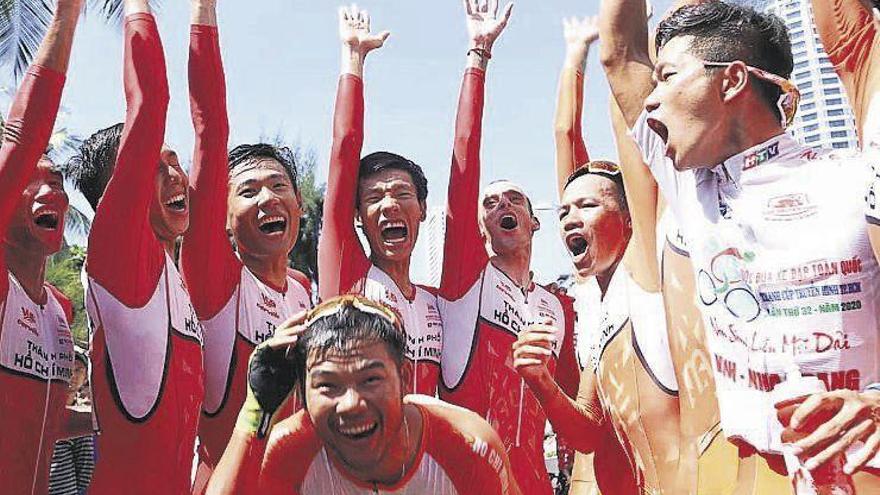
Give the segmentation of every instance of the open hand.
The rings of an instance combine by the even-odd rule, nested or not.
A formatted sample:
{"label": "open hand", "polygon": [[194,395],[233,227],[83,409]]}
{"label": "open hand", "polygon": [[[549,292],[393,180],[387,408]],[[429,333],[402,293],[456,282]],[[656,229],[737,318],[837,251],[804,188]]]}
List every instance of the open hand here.
{"label": "open hand", "polygon": [[499,14],[499,0],[463,0],[466,13],[466,20],[470,43],[470,48],[478,48],[490,52],[494,43],[507,25],[511,15],[513,4],[509,3],[505,7],[500,17]]}
{"label": "open hand", "polygon": [[339,7],[339,33],[340,39],[352,52],[364,56],[372,50],[382,47],[389,36],[390,32],[386,31],[376,34],[370,32],[370,25],[371,21],[368,11],[359,9],[354,3],[350,7]]}

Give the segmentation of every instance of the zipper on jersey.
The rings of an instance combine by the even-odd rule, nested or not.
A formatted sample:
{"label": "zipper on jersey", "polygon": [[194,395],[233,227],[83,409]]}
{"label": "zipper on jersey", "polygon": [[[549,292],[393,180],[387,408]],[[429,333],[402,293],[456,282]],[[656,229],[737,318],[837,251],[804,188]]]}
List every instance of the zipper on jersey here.
{"label": "zipper on jersey", "polygon": [[524,400],[524,379],[521,378],[519,404],[518,409],[517,426],[515,444],[516,447],[520,447],[521,429],[522,423],[522,419]]}

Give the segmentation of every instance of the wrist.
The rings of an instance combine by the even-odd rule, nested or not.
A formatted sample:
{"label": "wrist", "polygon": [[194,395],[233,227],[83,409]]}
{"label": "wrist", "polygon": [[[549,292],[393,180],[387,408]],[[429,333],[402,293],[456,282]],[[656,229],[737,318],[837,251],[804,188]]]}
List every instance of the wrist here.
{"label": "wrist", "polygon": [[485,71],[488,66],[488,63],[491,58],[491,51],[485,48],[477,47],[470,47],[467,52],[467,66],[470,68],[478,68]]}
{"label": "wrist", "polygon": [[341,73],[346,74],[346,73],[355,75],[359,77],[363,77],[364,62],[367,55],[347,44],[343,44],[341,58]]}
{"label": "wrist", "polygon": [[191,23],[200,25],[217,26],[216,3],[211,1],[198,1],[192,3],[191,10]]}
{"label": "wrist", "polygon": [[561,390],[551,375],[544,370],[544,372],[540,374],[540,376],[527,380],[527,384],[540,403],[544,404],[554,399],[555,397]]}
{"label": "wrist", "polygon": [[588,49],[584,47],[579,47],[575,48],[568,48],[565,57],[565,66],[571,68],[583,71],[585,67],[588,53]]}

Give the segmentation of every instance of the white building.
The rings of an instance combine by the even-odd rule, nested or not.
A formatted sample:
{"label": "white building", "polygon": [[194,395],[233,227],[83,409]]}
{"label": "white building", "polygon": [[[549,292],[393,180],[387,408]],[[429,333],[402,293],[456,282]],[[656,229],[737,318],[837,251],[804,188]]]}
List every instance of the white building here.
{"label": "white building", "polygon": [[836,148],[858,147],[854,118],[842,84],[826,54],[813,21],[813,14],[810,0],[765,0],[756,3],[756,7],[775,14],[783,20],[788,29],[792,47],[794,66],[792,77],[801,92],[801,100],[795,121],[791,129],[794,136],[803,144],[815,147]]}

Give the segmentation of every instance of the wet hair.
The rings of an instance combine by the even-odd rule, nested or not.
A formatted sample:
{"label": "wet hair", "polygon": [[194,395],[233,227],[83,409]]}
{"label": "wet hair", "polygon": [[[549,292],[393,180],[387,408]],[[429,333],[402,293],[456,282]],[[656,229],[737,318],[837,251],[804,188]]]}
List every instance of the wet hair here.
{"label": "wet hair", "polygon": [[274,145],[266,143],[257,143],[253,144],[244,144],[237,146],[230,151],[228,155],[228,170],[231,176],[232,172],[240,166],[267,159],[273,160],[279,163],[284,170],[291,182],[295,191],[299,193],[298,184],[298,175],[294,155],[288,147]]}
{"label": "wet hair", "polygon": [[[789,36],[783,21],[775,15],[760,13],[750,7],[714,0],[682,6],[661,22],[657,29],[655,41],[658,50],[672,39],[681,36],[693,36],[690,53],[707,61],[722,62],[740,61],[788,79],[793,69],[793,61]],[[779,86],[750,75],[750,80],[764,101],[774,112],[778,112],[776,105],[781,93]]]}
{"label": "wet hair", "polygon": [[421,167],[405,157],[386,151],[378,151],[365,156],[360,160],[359,173],[360,179],[365,179],[383,170],[390,169],[394,169],[401,170],[409,174],[416,189],[417,199],[421,202],[425,202],[428,194],[428,185],[426,177]]}
{"label": "wet hair", "polygon": [[605,168],[619,169],[618,165],[612,162],[599,160],[589,162],[575,169],[568,177],[563,188],[567,189],[569,185],[579,178],[588,175],[595,175],[607,178],[615,184],[617,193],[617,199],[622,211],[628,212],[628,205],[623,177],[621,172],[614,173],[607,170]]}
{"label": "wet hair", "polygon": [[63,168],[63,173],[87,199],[93,210],[97,210],[97,206],[112,175],[114,168],[124,125],[120,123],[95,132],[83,142],[74,156],[70,158]]}
{"label": "wet hair", "polygon": [[311,316],[328,313],[309,322],[307,328],[299,338],[293,349],[293,362],[296,376],[304,378],[299,382],[304,394],[308,357],[316,352],[319,357],[332,353],[347,353],[362,346],[378,343],[384,344],[389,354],[400,371],[404,362],[407,344],[405,334],[391,310],[380,304],[358,296],[342,296],[330,299],[310,311]]}

